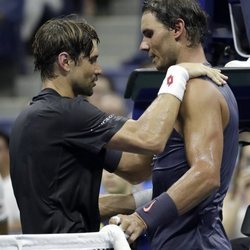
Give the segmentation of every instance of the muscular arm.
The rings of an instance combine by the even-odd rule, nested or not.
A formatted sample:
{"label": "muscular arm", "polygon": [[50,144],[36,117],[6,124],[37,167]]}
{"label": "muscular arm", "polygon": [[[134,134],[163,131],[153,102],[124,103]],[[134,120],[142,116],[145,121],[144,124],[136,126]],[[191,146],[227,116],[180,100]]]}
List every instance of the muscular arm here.
{"label": "muscular arm", "polygon": [[158,153],[162,151],[171,132],[178,113],[181,101],[172,95],[168,94],[162,94],[156,98],[156,99],[143,114],[137,121],[132,120],[128,120],[119,131],[115,134],[107,145],[107,147],[118,149],[122,151],[126,151],[130,152],[147,154]]}
{"label": "muscular arm", "polygon": [[[179,110],[180,102],[175,96],[168,94],[162,94],[156,98],[156,99],[137,121],[129,120],[123,126],[113,137],[107,145],[107,147],[113,148],[128,152],[149,154],[162,152],[171,132]],[[218,70],[207,67],[201,64],[189,63],[184,63],[180,65],[187,70],[189,74],[189,78],[194,78],[203,75],[207,75],[219,84],[226,78]],[[174,86],[179,82],[175,82],[170,86]],[[175,75],[181,75],[180,71]]]}
{"label": "muscular arm", "polygon": [[181,110],[181,114],[183,121],[183,129],[186,152],[187,158],[190,168],[167,192],[176,205],[179,214],[184,214],[203,200],[213,191],[220,186],[220,169],[223,147],[223,120],[220,101],[221,95],[210,85],[205,85],[200,79],[195,79],[193,85],[188,88],[185,99]]}
{"label": "muscular arm", "polygon": [[[128,240],[132,242],[148,227],[155,230],[157,226],[164,218],[164,223],[171,222],[175,216],[184,214],[210,195],[210,193],[220,186],[220,170],[223,148],[223,131],[228,121],[228,111],[226,103],[221,94],[209,83],[200,79],[195,79],[187,88],[185,97],[183,101],[180,113],[181,126],[184,138],[187,158],[190,168],[181,178],[166,191],[168,195],[163,194],[146,204],[146,206],[137,209],[136,212],[129,216],[118,214],[121,221],[121,226],[126,233],[130,236]],[[116,224],[117,222],[112,217],[110,223]],[[165,212],[168,207],[168,213]]]}

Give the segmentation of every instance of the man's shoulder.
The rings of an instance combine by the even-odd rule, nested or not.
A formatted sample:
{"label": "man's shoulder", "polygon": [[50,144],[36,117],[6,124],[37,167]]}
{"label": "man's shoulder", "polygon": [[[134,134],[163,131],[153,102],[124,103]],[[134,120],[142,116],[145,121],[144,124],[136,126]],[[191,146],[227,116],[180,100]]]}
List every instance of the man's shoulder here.
{"label": "man's shoulder", "polygon": [[190,103],[195,104],[201,104],[199,105],[205,104],[208,102],[212,102],[213,100],[213,104],[216,100],[220,100],[222,97],[217,87],[211,80],[204,78],[193,78],[195,79],[190,79],[187,85],[185,95],[182,104],[186,105]]}
{"label": "man's shoulder", "polygon": [[88,102],[88,101],[85,97],[81,96],[78,96],[74,98],[68,98],[61,101],[62,107],[66,112],[68,111],[74,113],[76,113],[81,112],[83,115],[83,111],[86,115],[88,112],[92,112],[98,109],[95,106]]}

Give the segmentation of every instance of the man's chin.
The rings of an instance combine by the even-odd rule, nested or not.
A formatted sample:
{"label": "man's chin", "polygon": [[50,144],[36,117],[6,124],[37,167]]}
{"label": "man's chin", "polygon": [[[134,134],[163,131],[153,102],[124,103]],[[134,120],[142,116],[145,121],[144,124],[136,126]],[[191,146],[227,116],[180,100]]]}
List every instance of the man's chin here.
{"label": "man's chin", "polygon": [[158,71],[161,71],[166,72],[168,68],[165,66],[159,66],[157,65],[155,66]]}
{"label": "man's chin", "polygon": [[84,90],[79,88],[76,88],[72,91],[74,91],[74,95],[76,96],[80,95],[88,97],[93,95],[93,90],[92,89],[87,91],[88,90]]}

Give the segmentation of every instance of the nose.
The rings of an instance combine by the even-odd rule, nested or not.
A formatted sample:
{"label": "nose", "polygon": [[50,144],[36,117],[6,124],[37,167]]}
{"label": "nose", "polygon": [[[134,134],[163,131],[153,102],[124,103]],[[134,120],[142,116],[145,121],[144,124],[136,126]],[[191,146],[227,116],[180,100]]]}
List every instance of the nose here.
{"label": "nose", "polygon": [[149,51],[149,46],[147,42],[146,43],[145,39],[143,39],[140,45],[140,50],[145,51]]}
{"label": "nose", "polygon": [[101,65],[97,64],[96,63],[95,71],[95,75],[97,75],[97,76],[101,74],[102,74],[102,69]]}

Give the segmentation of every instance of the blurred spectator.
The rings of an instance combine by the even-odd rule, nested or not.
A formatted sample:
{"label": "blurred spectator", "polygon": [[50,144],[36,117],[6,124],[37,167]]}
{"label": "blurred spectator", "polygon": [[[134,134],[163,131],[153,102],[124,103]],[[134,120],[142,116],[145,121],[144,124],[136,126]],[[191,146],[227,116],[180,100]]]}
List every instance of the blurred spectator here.
{"label": "blurred spectator", "polygon": [[94,0],[82,0],[82,14],[85,16],[94,16],[96,13],[96,1]]}
{"label": "blurred spectator", "polygon": [[115,93],[109,93],[107,94],[106,94],[101,98],[99,103],[100,109],[107,113],[114,114],[120,116],[127,116],[128,114],[124,100],[124,99]]}
{"label": "blurred spectator", "polygon": [[0,96],[15,96],[15,83],[17,75],[19,71],[22,58],[22,52],[21,29],[21,25],[23,17],[24,0],[0,0]]}
{"label": "blurred spectator", "polygon": [[6,209],[6,212],[8,220],[8,233],[10,234],[14,234],[21,233],[21,228],[19,211],[13,191],[12,185],[10,177],[9,166],[9,139],[8,135],[0,131],[0,173],[3,180],[2,180],[4,196],[4,205]]}
{"label": "blurred spectator", "polygon": [[91,103],[99,108],[101,108],[101,103],[100,105],[101,99],[104,95],[111,93],[114,93],[114,89],[112,81],[110,78],[104,75],[100,75],[99,77],[98,75],[98,80],[97,80],[95,88],[94,86],[94,91],[92,96],[88,97],[89,102],[91,102]]}
{"label": "blurred spectator", "polygon": [[3,234],[7,234],[8,230],[7,229],[7,219],[6,210],[4,204],[4,198],[3,183],[1,175],[0,176],[0,235]]}
{"label": "blurred spectator", "polygon": [[[40,23],[46,21],[43,19],[48,19],[55,16],[63,14],[64,2],[61,0],[25,0],[24,11],[24,18],[21,31],[22,38],[25,43],[27,43],[28,48],[28,52],[30,51],[31,37],[32,39],[33,35]],[[69,2],[68,0],[64,0],[65,2]]]}
{"label": "blurred spectator", "polygon": [[115,174],[107,172],[105,169],[103,172],[102,181],[102,185],[104,189],[105,193],[110,194],[128,194],[132,192],[132,188],[133,186],[128,182]]}
{"label": "blurred spectator", "polygon": [[93,7],[92,14],[99,15],[110,15],[111,13],[111,6],[112,0],[84,0],[85,8],[87,9],[91,6]]}
{"label": "blurred spectator", "polygon": [[228,192],[224,201],[223,210],[223,224],[227,233],[228,237],[231,239],[237,238],[243,236],[240,230],[245,214],[247,207],[250,203],[250,147],[249,145],[242,148],[241,154],[238,165],[238,171],[235,172],[235,179],[229,192]]}
{"label": "blurred spectator", "polygon": [[[250,145],[246,145],[241,148],[238,163],[233,177],[231,183],[231,187],[228,192],[224,200],[223,209],[223,224],[227,234],[230,239],[238,238],[244,236],[241,232],[241,227],[245,214],[247,207],[250,203]],[[250,58],[245,61],[241,61],[237,60],[229,61],[224,67],[250,67]],[[246,138],[242,138],[243,141],[249,141],[248,137],[244,137]],[[238,245],[238,240],[240,243],[240,239],[235,241]]]}

